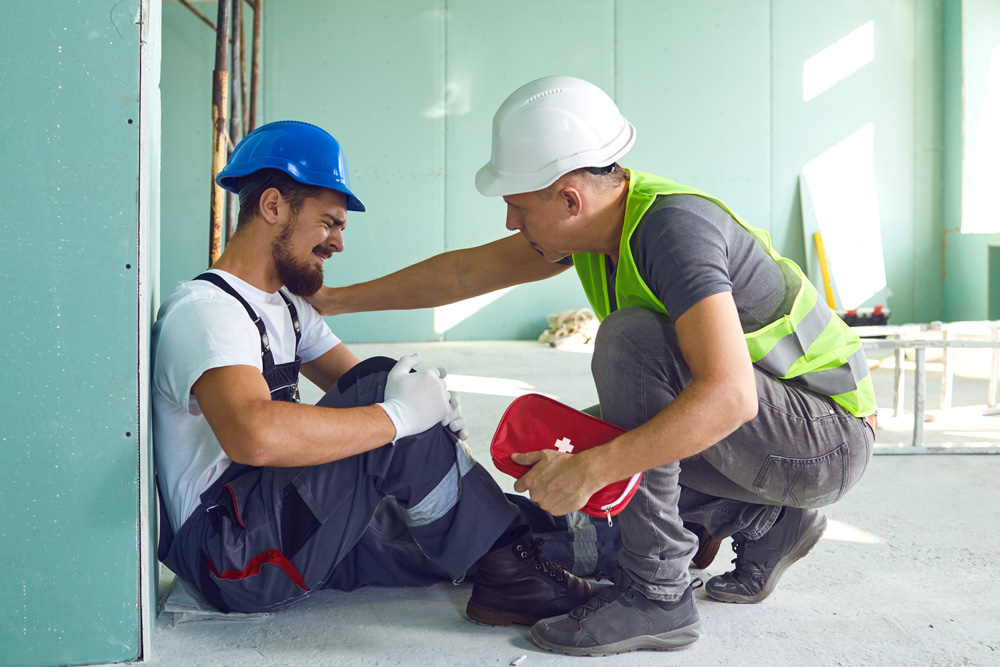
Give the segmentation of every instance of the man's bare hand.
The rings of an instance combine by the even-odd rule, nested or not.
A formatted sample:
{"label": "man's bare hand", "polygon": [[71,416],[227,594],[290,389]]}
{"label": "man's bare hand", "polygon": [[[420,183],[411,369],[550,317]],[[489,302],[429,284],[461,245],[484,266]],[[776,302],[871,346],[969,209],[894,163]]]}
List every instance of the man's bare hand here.
{"label": "man's bare hand", "polygon": [[339,314],[336,308],[334,299],[335,289],[327,286],[322,286],[316,293],[305,298],[322,316],[333,316]]}
{"label": "man's bare hand", "polygon": [[596,476],[590,468],[590,459],[585,452],[575,455],[549,450],[540,450],[526,453],[514,453],[511,458],[518,464],[532,466],[531,470],[517,480],[513,488],[519,492],[529,492],[529,497],[543,509],[554,515],[560,515],[581,509],[591,496],[605,485]]}
{"label": "man's bare hand", "polygon": [[334,288],[323,285],[314,295],[305,297],[307,302],[321,315],[328,316],[338,314],[336,308],[334,308],[333,301]]}

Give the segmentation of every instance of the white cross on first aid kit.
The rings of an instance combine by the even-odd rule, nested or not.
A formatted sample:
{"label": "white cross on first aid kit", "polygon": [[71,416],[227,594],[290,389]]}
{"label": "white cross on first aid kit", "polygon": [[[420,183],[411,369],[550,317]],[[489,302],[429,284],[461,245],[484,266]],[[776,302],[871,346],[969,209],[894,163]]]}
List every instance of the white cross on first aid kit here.
{"label": "white cross on first aid kit", "polygon": [[569,438],[564,437],[555,441],[554,446],[559,452],[568,453],[572,453],[574,447],[571,443]]}
{"label": "white cross on first aid kit", "polygon": [[[513,453],[537,452],[540,448],[573,454],[604,445],[625,432],[623,428],[574,409],[551,398],[537,394],[526,394],[514,399],[499,422],[489,449],[494,463],[499,470],[516,478],[522,478],[532,467],[513,462]],[[581,510],[590,516],[607,518],[610,526],[611,517],[620,513],[636,492],[642,473],[636,473],[629,478],[609,484],[593,494]]]}

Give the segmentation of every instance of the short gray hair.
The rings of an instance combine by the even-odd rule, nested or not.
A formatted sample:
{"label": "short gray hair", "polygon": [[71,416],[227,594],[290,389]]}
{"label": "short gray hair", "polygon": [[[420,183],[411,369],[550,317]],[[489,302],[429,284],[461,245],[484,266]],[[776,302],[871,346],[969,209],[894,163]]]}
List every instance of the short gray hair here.
{"label": "short gray hair", "polygon": [[538,192],[538,196],[544,200],[551,200],[557,190],[568,180],[582,179],[591,187],[601,193],[605,193],[618,187],[623,183],[627,183],[630,179],[629,172],[616,163],[603,167],[585,167],[573,170],[561,176],[549,186]]}

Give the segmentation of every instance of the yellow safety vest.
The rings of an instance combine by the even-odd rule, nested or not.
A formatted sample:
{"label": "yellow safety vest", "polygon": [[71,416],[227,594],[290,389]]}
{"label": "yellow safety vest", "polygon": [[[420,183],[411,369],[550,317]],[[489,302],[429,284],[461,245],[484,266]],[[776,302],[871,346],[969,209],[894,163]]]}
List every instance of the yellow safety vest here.
{"label": "yellow safety vest", "polygon": [[[859,337],[820,299],[816,289],[793,261],[782,257],[773,249],[767,232],[746,223],[719,200],[693,188],[644,172],[629,170],[630,176],[628,197],[616,271],[615,296],[617,307],[639,306],[665,314],[667,310],[644,282],[632,256],[630,240],[643,217],[659,195],[687,194],[702,197],[719,206],[752,235],[776,263],[798,283],[797,293],[789,311],[770,323],[745,335],[752,362],[760,368],[780,379],[792,381],[812,391],[829,396],[853,415],[863,417],[876,412],[875,395],[866,357]],[[611,312],[605,266],[606,255],[594,253],[575,253],[572,259],[588,299],[600,320]]]}

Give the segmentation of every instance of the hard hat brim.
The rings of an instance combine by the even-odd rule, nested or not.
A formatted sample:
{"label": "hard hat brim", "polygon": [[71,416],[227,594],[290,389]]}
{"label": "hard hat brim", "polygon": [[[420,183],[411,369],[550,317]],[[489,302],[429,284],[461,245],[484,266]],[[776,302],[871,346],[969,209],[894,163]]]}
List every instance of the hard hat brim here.
{"label": "hard hat brim", "polygon": [[239,194],[238,178],[249,175],[263,169],[269,168],[278,169],[287,173],[297,181],[307,185],[327,188],[344,194],[347,200],[346,207],[348,211],[365,212],[367,207],[347,188],[335,180],[320,174],[318,179],[315,174],[310,174],[297,165],[282,160],[259,160],[254,164],[242,169],[225,169],[216,176],[216,183],[224,189],[235,194]]}

